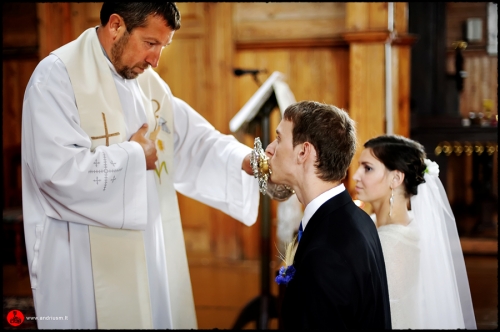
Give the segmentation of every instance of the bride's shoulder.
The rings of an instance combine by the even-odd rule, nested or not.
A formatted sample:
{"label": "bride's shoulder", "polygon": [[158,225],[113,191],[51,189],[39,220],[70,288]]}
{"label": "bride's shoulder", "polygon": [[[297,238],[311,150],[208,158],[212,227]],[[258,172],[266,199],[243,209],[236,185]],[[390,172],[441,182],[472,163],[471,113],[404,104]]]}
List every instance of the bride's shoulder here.
{"label": "bride's shoulder", "polygon": [[408,225],[396,224],[390,224],[381,226],[377,228],[379,236],[382,241],[390,241],[405,242],[409,244],[415,244],[420,240],[420,235],[417,228],[415,226],[413,219]]}

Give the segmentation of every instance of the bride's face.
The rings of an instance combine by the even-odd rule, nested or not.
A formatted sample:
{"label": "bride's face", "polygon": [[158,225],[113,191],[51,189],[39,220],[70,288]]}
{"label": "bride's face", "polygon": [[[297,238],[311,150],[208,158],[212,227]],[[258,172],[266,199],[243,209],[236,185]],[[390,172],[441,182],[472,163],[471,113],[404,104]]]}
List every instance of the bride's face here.
{"label": "bride's face", "polygon": [[391,192],[389,176],[390,172],[381,161],[374,157],[372,150],[368,148],[363,150],[359,159],[359,166],[353,177],[356,182],[356,186],[355,189],[357,193],[357,199],[366,202],[372,203],[377,201],[386,200],[390,197]]}

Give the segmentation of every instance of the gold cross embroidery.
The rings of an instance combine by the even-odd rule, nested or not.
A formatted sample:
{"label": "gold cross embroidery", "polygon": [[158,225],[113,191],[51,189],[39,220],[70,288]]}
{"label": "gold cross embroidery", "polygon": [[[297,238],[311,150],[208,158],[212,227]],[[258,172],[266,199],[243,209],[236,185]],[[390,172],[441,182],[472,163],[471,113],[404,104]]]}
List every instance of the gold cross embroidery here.
{"label": "gold cross embroidery", "polygon": [[109,146],[109,137],[113,136],[117,136],[121,133],[117,132],[112,134],[108,134],[108,130],[106,120],[105,115],[103,112],[102,114],[104,125],[105,134],[103,136],[91,137],[91,139],[99,139],[106,138],[106,146]]}

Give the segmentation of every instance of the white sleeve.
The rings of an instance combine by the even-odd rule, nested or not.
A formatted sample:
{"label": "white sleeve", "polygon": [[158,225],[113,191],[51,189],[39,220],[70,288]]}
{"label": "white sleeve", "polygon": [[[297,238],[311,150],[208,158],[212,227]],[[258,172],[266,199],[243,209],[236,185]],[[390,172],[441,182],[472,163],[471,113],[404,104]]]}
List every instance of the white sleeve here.
{"label": "white sleeve", "polygon": [[40,64],[27,87],[23,105],[23,161],[28,169],[29,176],[36,184],[37,189],[35,193],[47,216],[56,219],[96,226],[145,230],[147,220],[146,169],[144,153],[140,145],[134,142],[125,142],[107,147],[102,145],[91,152],[91,140],[80,126],[80,120],[71,84],[64,65],[52,55]]}
{"label": "white sleeve", "polygon": [[254,177],[249,175],[240,168],[245,156],[250,153],[252,149],[236,140],[234,136],[221,134],[206,120],[185,102],[175,97],[173,98],[174,128],[175,133],[174,142],[174,164],[175,168],[174,185],[178,192],[218,209],[249,226],[255,223],[258,213],[259,199],[258,182]]}

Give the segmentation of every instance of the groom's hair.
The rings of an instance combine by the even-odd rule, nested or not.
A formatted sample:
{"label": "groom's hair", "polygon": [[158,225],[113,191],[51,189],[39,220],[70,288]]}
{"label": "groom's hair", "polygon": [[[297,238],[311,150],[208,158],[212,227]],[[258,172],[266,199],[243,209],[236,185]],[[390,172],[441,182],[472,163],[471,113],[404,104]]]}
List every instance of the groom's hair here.
{"label": "groom's hair", "polygon": [[135,28],[145,26],[147,18],[151,15],[157,15],[163,18],[168,26],[175,31],[181,28],[181,17],[176,5],[174,2],[104,2],[101,9],[100,14],[101,25],[104,26],[108,23],[109,19],[112,14],[117,14],[122,17],[128,32],[131,33]]}
{"label": "groom's hair", "polygon": [[302,101],[291,105],[285,110],[283,118],[293,123],[293,147],[304,142],[308,142],[312,144],[317,152],[317,159],[315,163],[316,169],[316,173],[320,179],[331,182],[336,181],[342,181],[346,176],[349,167],[356,150],[356,134],[355,123],[345,111],[334,106],[313,101]]}

